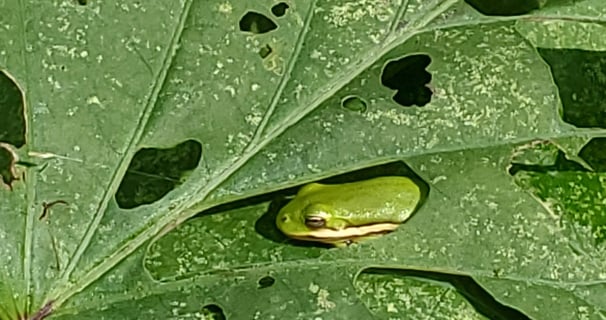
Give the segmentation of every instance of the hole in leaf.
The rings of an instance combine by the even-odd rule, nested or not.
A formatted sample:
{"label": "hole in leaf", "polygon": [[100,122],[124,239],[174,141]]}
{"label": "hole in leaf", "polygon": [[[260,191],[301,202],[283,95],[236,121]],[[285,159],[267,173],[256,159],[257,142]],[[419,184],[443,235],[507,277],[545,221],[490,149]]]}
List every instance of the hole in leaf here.
{"label": "hole in leaf", "polygon": [[575,49],[552,49],[538,48],[538,52],[549,65],[552,71],[555,82],[558,88],[563,107],[563,120],[578,127],[595,127],[606,128],[606,81],[606,52],[600,52]]}
{"label": "hole in leaf", "polygon": [[[513,162],[508,171],[511,176],[521,171],[528,171],[546,173],[560,171],[558,172],[569,171],[588,171],[582,165],[574,161],[567,159],[565,153],[558,149],[555,154],[544,157],[552,157],[548,162],[550,163],[540,162],[533,162],[539,159],[532,159],[532,157],[538,155],[529,155],[529,161],[525,163],[519,163]],[[525,152],[528,153],[533,152],[530,150]],[[545,161],[548,160],[544,158],[541,160]]]}
{"label": "hole in leaf", "polygon": [[[606,189],[606,182],[603,161],[604,140],[600,138],[589,142],[579,153],[579,157],[598,172],[591,171],[580,163],[569,159],[578,155],[568,156],[554,145],[548,142],[538,144],[534,143],[519,148],[514,153],[517,158],[509,170],[513,177],[516,184],[553,208],[553,212],[562,216],[571,226],[565,230],[572,230],[571,239],[587,239],[589,244],[593,246],[602,244],[606,238],[606,194],[602,191]],[[551,150],[548,154],[541,150],[547,150],[546,145],[551,145],[556,151]],[[575,244],[571,243],[571,249],[576,250]]]}
{"label": "hole in leaf", "polygon": [[15,165],[18,159],[16,154],[14,153],[9,145],[0,142],[0,175],[1,181],[0,185],[6,186],[10,190],[12,190],[12,183],[18,179],[16,170]]}
{"label": "hole in leaf", "polygon": [[222,308],[215,304],[211,304],[204,306],[202,309],[202,319],[213,320],[225,320],[227,319],[222,309]]}
{"label": "hole in leaf", "polygon": [[[280,209],[288,203],[301,186],[295,186],[222,204],[201,212],[172,230],[150,245],[143,260],[143,265],[150,277],[159,282],[170,282],[193,278],[218,268],[239,269],[242,261],[253,264],[263,262],[264,256],[260,255],[251,256],[248,250],[232,250],[231,264],[226,265],[224,256],[217,253],[226,248],[262,247],[274,244],[306,247],[305,256],[310,259],[320,257],[324,250],[332,247],[318,242],[289,240],[276,226],[277,215]],[[319,181],[323,183],[343,183],[369,179],[382,176],[406,176],[413,180],[421,190],[421,200],[416,214],[421,214],[422,206],[430,192],[428,184],[403,162],[399,161],[351,172]],[[257,280],[258,289],[271,282],[270,278],[276,279],[268,274],[262,274]],[[218,217],[223,223],[217,223]]]}
{"label": "hole in leaf", "polygon": [[[464,314],[473,319],[478,318],[480,314],[490,319],[504,319],[527,320],[531,319],[520,311],[497,300],[472,278],[468,276],[409,269],[370,268],[364,270],[356,279],[355,286],[363,301],[367,301],[369,309],[379,318],[397,317],[399,311],[405,319],[422,318],[427,318],[427,309],[423,308],[407,307],[408,302],[404,302],[398,295],[393,296],[382,294],[386,291],[391,292],[396,291],[407,297],[412,301],[424,300],[423,305],[435,306],[432,310],[432,318],[439,319],[454,319],[452,310],[457,310],[458,314]],[[388,305],[393,305],[393,308],[384,308]],[[472,316],[475,312],[477,316]]]}
{"label": "hole in leaf", "polygon": [[275,279],[273,277],[269,276],[264,276],[266,277],[261,278],[258,282],[259,287],[257,288],[261,289],[265,288],[270,287],[275,283]]}
{"label": "hole in leaf", "polygon": [[25,117],[25,103],[22,92],[18,86],[10,76],[1,70],[0,75],[0,141],[12,145],[16,148],[22,147],[25,143],[26,126]]}
{"label": "hole in leaf", "polygon": [[367,110],[367,102],[357,96],[348,96],[341,100],[341,106],[351,111],[363,113]]}
{"label": "hole in leaf", "polygon": [[579,156],[584,160],[597,172],[606,172],[606,138],[597,138],[593,139],[583,147],[579,153]]}
{"label": "hole in leaf", "polygon": [[539,0],[464,0],[470,5],[483,14],[493,16],[509,16],[525,14],[540,7]]}
{"label": "hole in leaf", "polygon": [[121,208],[130,209],[145,204],[150,204],[160,199],[174,188],[184,182],[189,172],[197,166],[201,157],[201,144],[193,140],[188,140],[169,149],[145,148],[138,151],[133,158],[125,175],[116,193],[115,198],[118,204]]}
{"label": "hole in leaf", "polygon": [[266,44],[266,45],[259,49],[259,55],[260,55],[262,59],[264,59],[271,54],[273,50],[272,49],[270,45]]}
{"label": "hole in leaf", "polygon": [[246,32],[250,32],[254,34],[261,34],[269,32],[276,29],[277,27],[276,23],[272,20],[266,16],[257,12],[249,11],[241,18],[239,22],[239,26],[240,30]]}
{"label": "hole in leaf", "polygon": [[[276,220],[277,210],[285,204],[282,200],[286,201],[284,191],[276,191],[219,205],[199,213],[178,226],[150,245],[143,261],[143,265],[152,279],[159,282],[170,282],[192,278],[219,268],[238,269],[243,261],[250,263],[263,262],[265,257],[261,255],[250,256],[249,250],[234,250],[229,263],[225,262],[224,255],[218,254],[228,247],[238,248],[267,246],[269,241],[276,243],[283,243],[287,240],[276,227]],[[320,251],[305,253],[308,258],[317,257]],[[261,280],[257,285],[263,285],[267,280]],[[217,218],[221,219],[224,223],[217,224]],[[293,190],[290,194],[297,192]]]}
{"label": "hole in leaf", "polygon": [[78,4],[81,5],[86,5],[88,4],[88,0],[77,0]]}
{"label": "hole in leaf", "polygon": [[383,70],[381,77],[381,84],[397,92],[393,97],[394,102],[406,107],[414,105],[419,106],[425,106],[431,99],[432,91],[427,85],[431,81],[432,75],[424,69],[431,63],[431,59],[428,55],[422,54],[409,56],[387,63]]}
{"label": "hole in leaf", "polygon": [[[314,182],[324,184],[340,184],[363,181],[381,177],[406,177],[413,181],[413,183],[417,185],[420,190],[420,198],[410,217],[407,219],[412,219],[418,213],[428,197],[430,190],[429,185],[410,168],[403,162],[400,161],[354,171],[343,174],[330,177]],[[285,239],[291,244],[296,246],[329,248],[333,245],[328,244],[324,244],[319,241],[307,241],[303,240]],[[294,195],[303,187],[307,184],[291,188],[282,191],[282,195]],[[276,207],[274,211],[276,215],[273,218],[272,223],[276,224],[276,220],[278,213],[290,200],[282,202],[280,206]],[[368,201],[377,197],[369,197],[367,193]],[[357,241],[356,236],[348,240]],[[384,234],[389,232],[378,232]],[[341,239],[341,242],[348,239]],[[319,205],[320,209],[324,205]],[[260,230],[260,234],[264,235]],[[366,187],[361,190],[366,190]],[[259,231],[261,228],[257,228]]]}
{"label": "hole in leaf", "polygon": [[275,4],[271,9],[272,14],[273,14],[277,17],[283,17],[286,12],[286,11],[289,7],[289,5],[288,4],[284,2],[282,2]]}

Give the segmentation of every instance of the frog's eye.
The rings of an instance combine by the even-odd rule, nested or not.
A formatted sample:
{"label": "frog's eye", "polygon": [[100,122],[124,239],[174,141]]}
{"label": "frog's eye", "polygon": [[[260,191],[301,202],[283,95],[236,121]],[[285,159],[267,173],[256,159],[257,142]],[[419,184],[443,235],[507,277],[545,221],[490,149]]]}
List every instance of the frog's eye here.
{"label": "frog's eye", "polygon": [[305,225],[310,228],[321,228],[325,226],[326,222],[324,218],[319,216],[310,216],[305,218]]}

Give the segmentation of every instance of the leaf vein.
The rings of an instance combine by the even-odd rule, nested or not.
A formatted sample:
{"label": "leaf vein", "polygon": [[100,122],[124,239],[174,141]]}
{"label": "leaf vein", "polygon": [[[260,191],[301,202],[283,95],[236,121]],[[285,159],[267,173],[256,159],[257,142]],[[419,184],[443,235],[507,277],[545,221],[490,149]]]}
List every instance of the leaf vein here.
{"label": "leaf vein", "polygon": [[[171,38],[169,47],[163,61],[161,70],[155,76],[155,81],[145,106],[125,152],[117,165],[117,169],[112,176],[109,184],[105,190],[97,206],[97,209],[92,220],[87,227],[85,234],[78,245],[67,266],[62,273],[57,292],[61,292],[72,285],[69,284],[69,279],[78,262],[90,244],[94,234],[102,219],[112,197],[129,165],[130,161],[134,155],[139,141],[145,131],[149,119],[156,105],[157,99],[166,81],[169,70],[179,48],[179,42],[187,20],[193,0],[187,0],[184,4],[178,24]],[[96,279],[85,279],[91,282]]]}

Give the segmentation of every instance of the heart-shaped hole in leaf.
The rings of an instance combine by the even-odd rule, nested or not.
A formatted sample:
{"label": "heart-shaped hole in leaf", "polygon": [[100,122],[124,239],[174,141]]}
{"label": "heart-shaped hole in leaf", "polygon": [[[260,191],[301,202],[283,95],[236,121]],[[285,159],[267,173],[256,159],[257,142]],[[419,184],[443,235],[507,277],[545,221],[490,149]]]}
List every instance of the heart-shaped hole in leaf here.
{"label": "heart-shaped hole in leaf", "polygon": [[423,106],[430,102],[432,94],[432,90],[427,86],[432,78],[431,74],[425,68],[431,63],[431,59],[428,55],[422,54],[417,54],[404,57],[387,63],[383,70],[381,77],[381,84],[396,91],[393,100],[400,105],[408,107],[414,105],[419,106]]}

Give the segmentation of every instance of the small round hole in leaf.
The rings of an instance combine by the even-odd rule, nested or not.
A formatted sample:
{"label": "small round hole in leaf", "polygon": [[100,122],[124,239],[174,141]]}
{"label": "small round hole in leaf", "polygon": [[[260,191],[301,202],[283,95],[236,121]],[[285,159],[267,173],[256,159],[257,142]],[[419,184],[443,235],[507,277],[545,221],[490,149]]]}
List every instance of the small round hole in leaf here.
{"label": "small round hole in leaf", "polygon": [[215,304],[210,304],[205,306],[203,306],[201,314],[202,312],[203,319],[212,320],[225,320],[227,319],[222,309],[222,308]]}
{"label": "small round hole in leaf", "polygon": [[381,84],[396,91],[393,100],[400,105],[408,107],[414,105],[419,106],[423,106],[430,102],[433,91],[427,86],[432,78],[431,74],[425,69],[431,62],[431,58],[427,55],[423,54],[419,54],[409,56],[387,63],[383,70],[381,77]]}
{"label": "small round hole in leaf", "polygon": [[283,17],[286,12],[286,11],[289,7],[289,5],[283,1],[272,6],[271,11],[276,17]]}
{"label": "small round hole in leaf", "polygon": [[275,279],[273,277],[269,276],[262,277],[264,278],[259,279],[258,283],[259,287],[257,288],[261,289],[265,288],[270,287],[275,283]]}
{"label": "small round hole in leaf", "polygon": [[88,0],[77,0],[78,4],[83,6],[88,4]]}
{"label": "small round hole in leaf", "polygon": [[266,16],[257,12],[249,11],[241,18],[239,22],[239,26],[240,30],[246,32],[250,32],[254,34],[261,34],[269,32],[278,28],[275,22]]}
{"label": "small round hole in leaf", "polygon": [[341,102],[342,107],[351,111],[363,113],[367,110],[367,105],[366,101],[357,96],[348,96],[344,98],[343,98]]}
{"label": "small round hole in leaf", "polygon": [[260,55],[262,59],[264,59],[269,56],[272,52],[273,51],[271,47],[267,44],[260,49],[259,50],[259,55]]}

